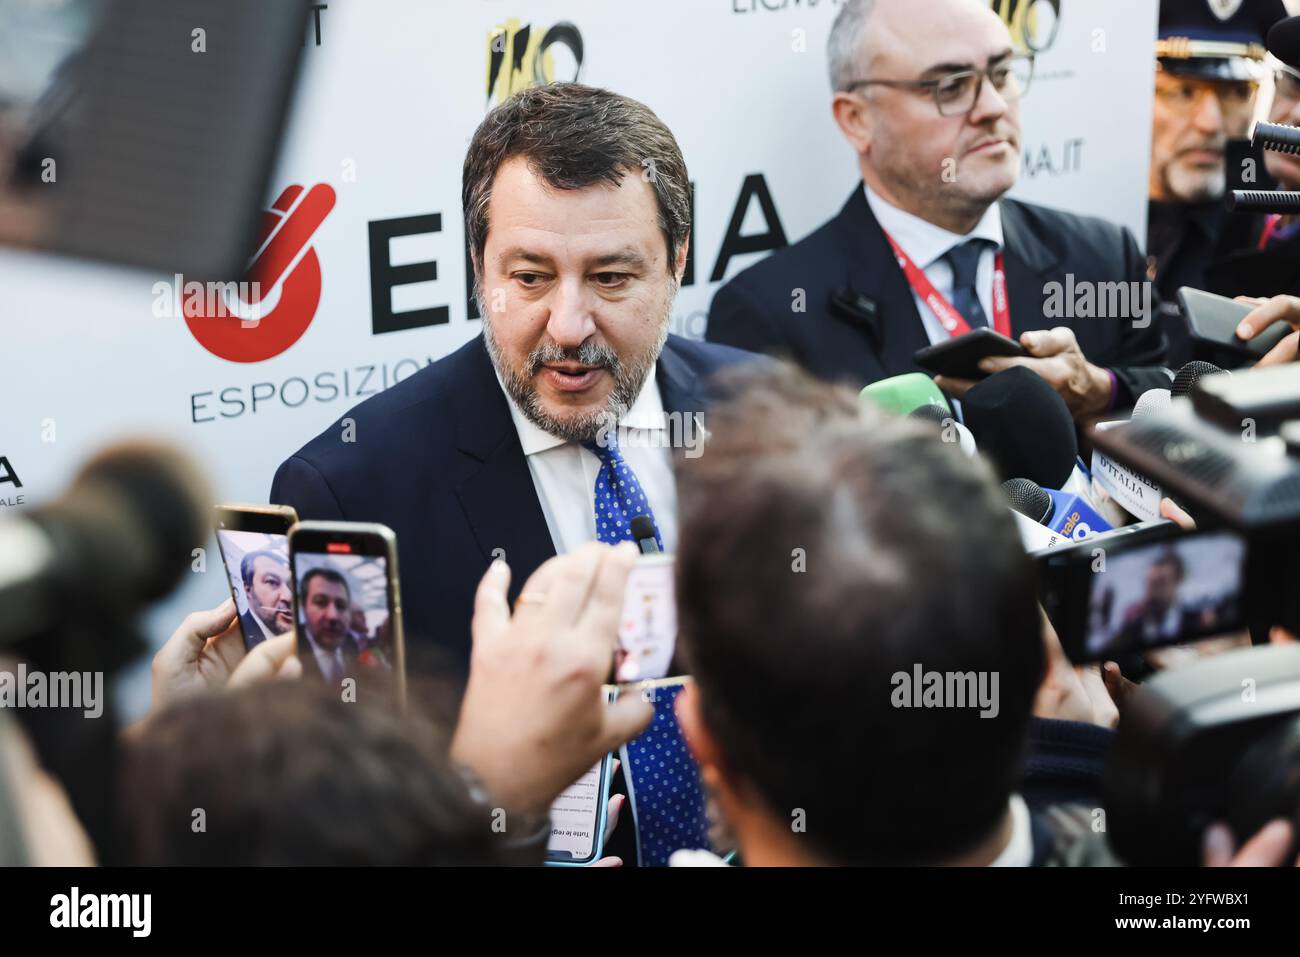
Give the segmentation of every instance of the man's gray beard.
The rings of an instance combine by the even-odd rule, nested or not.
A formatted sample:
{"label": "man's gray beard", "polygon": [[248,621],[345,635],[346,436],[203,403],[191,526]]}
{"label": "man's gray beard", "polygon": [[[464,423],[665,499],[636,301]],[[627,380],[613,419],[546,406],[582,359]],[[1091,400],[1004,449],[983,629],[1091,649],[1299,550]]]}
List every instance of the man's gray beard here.
{"label": "man's gray beard", "polygon": [[[483,335],[486,349],[507,393],[529,421],[547,433],[571,442],[581,443],[596,441],[599,435],[617,425],[633,404],[654,367],[667,339],[671,298],[657,340],[647,354],[627,364],[608,346],[587,342],[577,349],[564,349],[553,343],[533,350],[526,359],[526,368],[521,371],[511,368],[504,358],[493,335],[490,321],[484,320]],[[615,380],[604,408],[559,419],[546,413],[532,381],[543,364],[565,361],[607,369]],[[487,315],[480,303],[480,315]]]}
{"label": "man's gray beard", "polygon": [[1175,197],[1176,202],[1195,204],[1217,201],[1223,197],[1226,191],[1226,163],[1224,170],[1216,174],[1185,173],[1172,165],[1166,168],[1165,181],[1168,192]]}

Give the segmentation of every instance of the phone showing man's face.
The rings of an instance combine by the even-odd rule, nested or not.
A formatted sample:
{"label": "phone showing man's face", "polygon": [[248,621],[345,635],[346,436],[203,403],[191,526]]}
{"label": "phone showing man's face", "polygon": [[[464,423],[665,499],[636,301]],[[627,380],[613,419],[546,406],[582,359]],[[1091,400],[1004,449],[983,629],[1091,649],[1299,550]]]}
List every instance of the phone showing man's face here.
{"label": "phone showing man's face", "polygon": [[304,522],[294,526],[289,542],[290,562],[298,606],[297,653],[305,676],[347,690],[359,681],[373,684],[391,697],[400,709],[405,704],[405,664],[395,535],[381,524]]}
{"label": "phone showing man's face", "polygon": [[289,563],[288,531],[297,519],[292,509],[276,507],[224,506],[217,508],[215,522],[217,539],[238,615],[246,649],[250,649],[265,640],[290,632],[294,625],[294,592]]}

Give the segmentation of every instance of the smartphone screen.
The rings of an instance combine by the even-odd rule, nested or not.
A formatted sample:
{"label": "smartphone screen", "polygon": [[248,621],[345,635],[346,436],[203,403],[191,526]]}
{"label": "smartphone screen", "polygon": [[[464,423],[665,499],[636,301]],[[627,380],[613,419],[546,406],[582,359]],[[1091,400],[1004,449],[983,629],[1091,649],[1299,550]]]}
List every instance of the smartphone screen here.
{"label": "smartphone screen", "polygon": [[289,564],[288,531],[295,519],[291,509],[264,510],[235,506],[223,506],[216,509],[215,522],[217,539],[232,596],[235,601],[246,650],[266,640],[289,632],[294,625],[293,588]]}
{"label": "smartphone screen", "polygon": [[350,679],[389,685],[392,693],[403,698],[404,660],[400,616],[400,601],[395,593],[396,567],[395,538],[382,526],[312,522],[296,525],[291,540],[291,564],[297,599],[298,656],[305,675],[343,688]]}
{"label": "smartphone screen", "polygon": [[639,558],[629,575],[620,622],[618,646],[615,656],[615,681],[622,683],[667,677],[672,664],[677,634],[677,616],[674,587],[674,561],[669,555],[652,555]]}
{"label": "smartphone screen", "polygon": [[603,841],[599,830],[603,825],[603,807],[608,800],[610,760],[608,755],[560,795],[550,809],[551,832],[547,848],[548,861],[559,863],[589,863],[594,860]]}
{"label": "smartphone screen", "polygon": [[1107,555],[1103,565],[1093,571],[1087,604],[1084,659],[1097,661],[1120,653],[1135,652],[1227,633],[1245,628],[1243,593],[1246,544],[1240,537],[1227,532],[1205,532],[1170,539]]}

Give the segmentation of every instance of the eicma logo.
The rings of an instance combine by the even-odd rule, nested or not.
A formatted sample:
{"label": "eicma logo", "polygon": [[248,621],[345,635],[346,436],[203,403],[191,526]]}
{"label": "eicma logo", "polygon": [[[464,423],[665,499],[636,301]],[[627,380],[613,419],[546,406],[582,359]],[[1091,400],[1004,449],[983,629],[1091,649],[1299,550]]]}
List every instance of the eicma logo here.
{"label": "eicma logo", "polygon": [[194,339],[212,354],[233,362],[256,363],[283,353],[299,339],[313,320],[320,300],[322,277],[318,257],[309,242],[335,205],[336,193],[330,185],[320,182],[308,189],[296,184],[286,188],[261,218],[257,253],[244,278],[240,283],[183,283],[180,275],[171,289],[163,282],[154,287],[176,299],[176,306],[163,302],[167,315],[183,315]]}

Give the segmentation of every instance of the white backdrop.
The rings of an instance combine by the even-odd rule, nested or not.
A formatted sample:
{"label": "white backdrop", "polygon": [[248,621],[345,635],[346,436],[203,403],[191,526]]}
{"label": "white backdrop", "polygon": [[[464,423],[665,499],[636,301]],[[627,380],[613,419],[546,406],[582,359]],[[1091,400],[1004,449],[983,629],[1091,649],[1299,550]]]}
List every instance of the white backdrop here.
{"label": "white backdrop", "polygon": [[[538,42],[555,24],[570,23],[581,38],[580,80],[637,97],[655,110],[679,138],[695,185],[694,281],[683,288],[673,318],[674,331],[699,339],[729,223],[746,186],[767,192],[785,238],[794,242],[836,212],[856,183],[855,159],[830,121],[824,47],[838,2],[817,0],[329,0],[307,38],[303,76],[267,204],[293,184],[334,191],[334,205],[303,242],[320,264],[319,306],[312,310],[310,276],[301,338],[278,355],[255,362],[230,362],[205,348],[182,319],[159,315],[157,283],[172,278],[0,249],[0,451],[24,485],[0,484],[0,510],[23,507],[57,494],[88,451],[134,431],[175,440],[201,457],[223,501],[265,501],[275,465],[359,400],[477,335],[479,322],[468,318],[459,192],[463,149],[485,112],[512,84],[504,69],[488,95],[493,36],[507,66],[530,28],[524,83]],[[1051,0],[992,0],[1019,31],[1018,9],[1034,7],[1038,42],[1055,37],[1040,54],[1035,86],[1023,103],[1026,170],[1016,194],[1029,200],[1111,218],[1144,237],[1156,0],[1061,0],[1056,28]],[[215,605],[226,593],[221,564],[211,542],[208,566],[147,620],[152,639],[160,642],[187,610]],[[380,312],[446,309],[445,322],[377,333],[371,285],[378,277]],[[424,278],[388,291],[385,268],[436,261],[436,278]],[[549,78],[571,79],[578,64],[570,45],[549,47]],[[774,231],[753,195],[738,230],[744,236]],[[292,311],[286,294],[246,342]],[[727,278],[765,253],[752,251],[724,262]],[[130,707],[146,702],[140,678],[127,694]],[[402,230],[385,221],[425,217]],[[413,234],[371,240],[385,231]]]}

